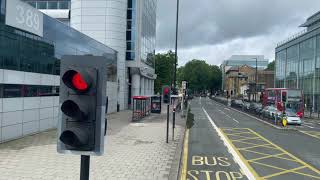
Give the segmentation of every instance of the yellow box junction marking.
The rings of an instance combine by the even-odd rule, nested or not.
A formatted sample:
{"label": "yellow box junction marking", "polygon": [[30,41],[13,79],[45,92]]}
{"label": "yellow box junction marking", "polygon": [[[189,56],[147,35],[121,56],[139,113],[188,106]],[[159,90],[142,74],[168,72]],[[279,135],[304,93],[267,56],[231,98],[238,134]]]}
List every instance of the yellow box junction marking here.
{"label": "yellow box junction marking", "polygon": [[189,129],[186,129],[185,137],[184,142],[183,153],[182,168],[180,179],[182,180],[186,180],[187,171],[187,167],[188,153],[188,147],[189,133]]}
{"label": "yellow box junction marking", "polygon": [[[297,174],[311,178],[316,179],[320,179],[320,171],[317,169],[306,163],[290,153],[270,141],[254,131],[248,128],[221,128],[221,132],[225,135],[227,139],[250,170],[252,170],[257,179],[267,179],[286,174],[291,173]],[[300,166],[294,168],[288,169],[274,165],[269,162],[257,162],[260,160],[266,160],[271,158],[275,158],[279,160],[284,160],[285,162],[290,161],[295,163]],[[258,174],[252,166],[256,164],[262,166],[271,168],[280,171],[280,172],[268,174],[263,176]],[[243,154],[247,152],[251,153],[261,156],[256,158],[246,159]],[[312,174],[306,173],[298,170],[307,170],[312,172]],[[262,152],[257,149],[263,148],[269,152]],[[269,154],[271,153],[267,150],[274,150],[279,152]],[[241,147],[237,147],[237,144],[241,144]],[[318,136],[320,136],[320,134],[314,133]],[[240,139],[236,139],[236,137]]]}
{"label": "yellow box junction marking", "polygon": [[320,131],[299,131],[307,135],[315,138],[320,139]]}

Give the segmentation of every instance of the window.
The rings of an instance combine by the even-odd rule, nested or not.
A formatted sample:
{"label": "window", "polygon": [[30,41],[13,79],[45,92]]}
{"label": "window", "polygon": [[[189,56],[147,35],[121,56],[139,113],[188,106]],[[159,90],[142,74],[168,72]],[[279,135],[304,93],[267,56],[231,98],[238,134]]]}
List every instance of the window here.
{"label": "window", "polygon": [[69,2],[61,1],[59,3],[59,9],[69,9]]}
{"label": "window", "polygon": [[10,84],[6,84],[4,85],[3,86],[3,97],[5,98],[9,98],[22,97],[22,85],[14,85]]}
{"label": "window", "polygon": [[38,86],[32,85],[26,85],[22,87],[23,91],[23,97],[37,97],[38,95]]}
{"label": "window", "polygon": [[127,42],[127,50],[134,50],[135,48],[135,44],[132,42]]}
{"label": "window", "polygon": [[126,52],[126,60],[134,60],[135,58],[135,53],[133,52]]}
{"label": "window", "polygon": [[37,2],[37,8],[40,9],[47,9],[47,2]]}
{"label": "window", "polygon": [[58,9],[58,2],[48,2],[48,9]]}
{"label": "window", "polygon": [[28,2],[28,4],[29,4],[35,8],[36,8],[36,2]]}

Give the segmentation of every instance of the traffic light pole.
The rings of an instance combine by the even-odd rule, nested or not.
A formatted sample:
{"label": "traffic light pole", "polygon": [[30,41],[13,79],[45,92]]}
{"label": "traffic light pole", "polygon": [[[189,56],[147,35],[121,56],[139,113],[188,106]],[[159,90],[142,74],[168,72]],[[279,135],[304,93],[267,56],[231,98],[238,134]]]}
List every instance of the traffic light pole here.
{"label": "traffic light pole", "polygon": [[81,155],[81,160],[80,175],[80,180],[89,180],[89,176],[90,164],[90,156],[86,155]]}

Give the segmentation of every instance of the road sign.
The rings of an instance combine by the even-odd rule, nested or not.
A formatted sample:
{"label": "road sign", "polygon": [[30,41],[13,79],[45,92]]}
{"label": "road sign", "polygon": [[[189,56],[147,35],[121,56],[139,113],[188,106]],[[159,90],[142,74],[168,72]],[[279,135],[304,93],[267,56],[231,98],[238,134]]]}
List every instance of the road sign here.
{"label": "road sign", "polygon": [[61,61],[60,84],[60,105],[61,111],[59,115],[58,134],[58,152],[63,153],[72,152],[70,153],[85,155],[102,155],[104,150],[105,111],[106,105],[106,74],[107,60],[105,57],[89,56],[63,56]]}
{"label": "road sign", "polygon": [[182,88],[183,90],[187,89],[187,81],[182,81]]}

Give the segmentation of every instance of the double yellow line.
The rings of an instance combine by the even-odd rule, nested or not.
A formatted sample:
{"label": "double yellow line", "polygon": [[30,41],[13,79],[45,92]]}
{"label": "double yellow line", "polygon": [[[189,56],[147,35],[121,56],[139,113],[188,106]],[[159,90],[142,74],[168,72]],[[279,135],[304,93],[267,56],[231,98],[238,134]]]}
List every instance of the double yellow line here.
{"label": "double yellow line", "polygon": [[182,180],[186,180],[187,170],[188,153],[188,147],[189,133],[189,129],[186,129],[184,141],[183,154],[182,164],[182,168],[180,178]]}

